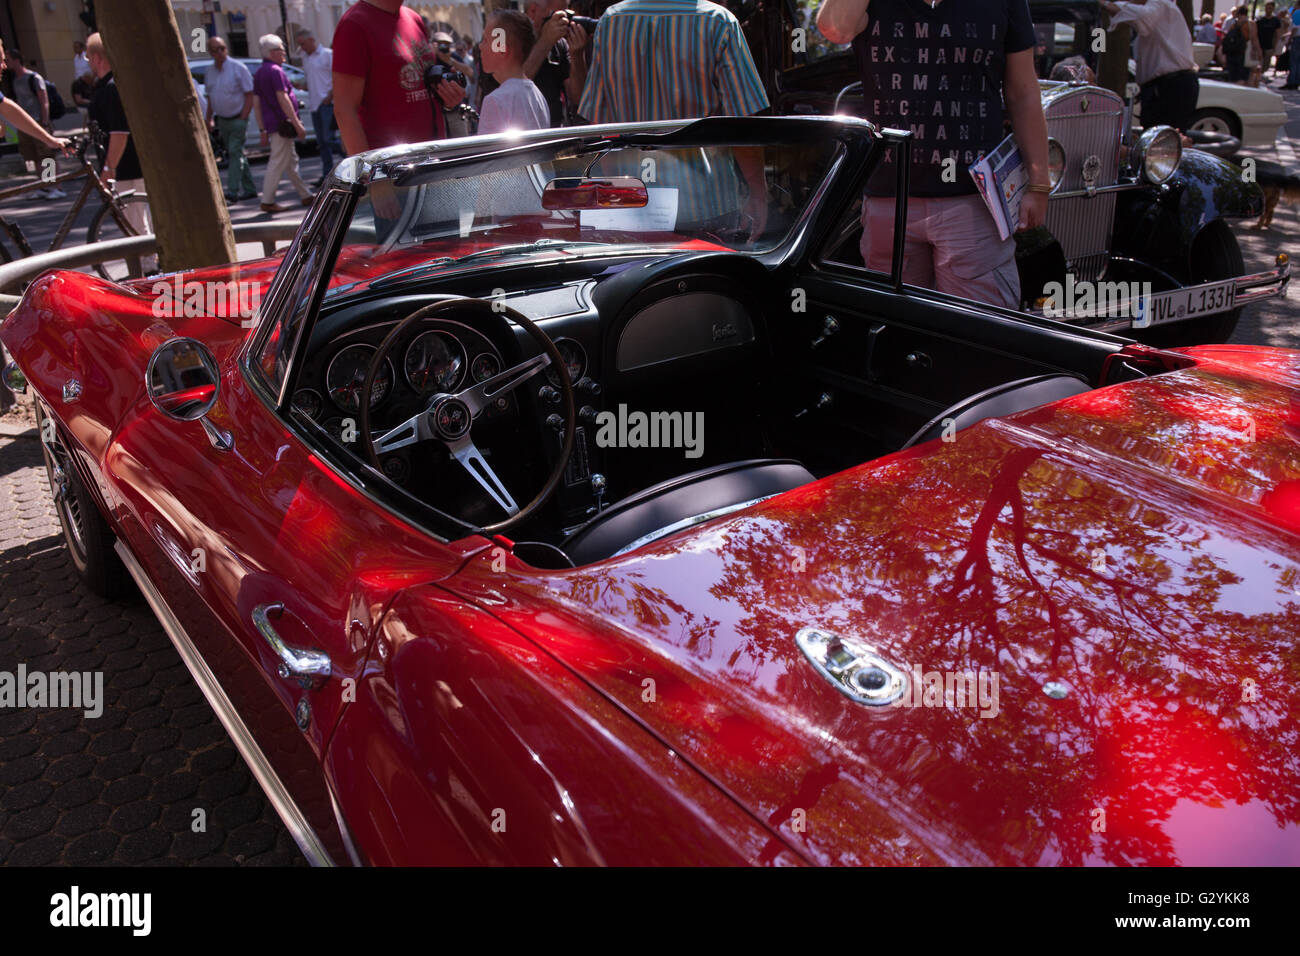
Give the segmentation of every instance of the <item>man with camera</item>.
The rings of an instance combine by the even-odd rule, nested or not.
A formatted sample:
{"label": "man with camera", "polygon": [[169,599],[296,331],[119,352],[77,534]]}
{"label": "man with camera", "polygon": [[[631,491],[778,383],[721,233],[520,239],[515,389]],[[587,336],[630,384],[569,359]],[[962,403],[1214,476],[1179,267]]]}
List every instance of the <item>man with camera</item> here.
{"label": "man with camera", "polygon": [[[333,40],[333,80],[335,115],[347,155],[378,147],[445,138],[447,132],[441,109],[456,107],[465,98],[465,86],[450,81],[436,68],[441,66],[434,46],[429,42],[420,16],[404,6],[402,0],[362,0],[343,13]],[[434,68],[432,92],[426,84],[426,74]]]}
{"label": "man with camera", "polygon": [[550,126],[558,127],[575,121],[577,105],[582,96],[587,74],[586,50],[590,34],[595,29],[595,20],[577,16],[567,9],[567,0],[532,0],[524,5],[524,11],[532,23],[538,39],[524,65],[524,72],[541,91],[550,112]]}
{"label": "man with camera", "polygon": [[[455,51],[455,38],[444,31],[431,32],[426,22],[426,30],[430,35],[435,61],[426,67],[425,78],[426,88],[435,89],[440,82],[454,83],[467,90],[474,77],[474,69]],[[465,113],[466,107],[462,106],[460,110],[448,110],[443,113],[448,137],[469,135],[470,131]]]}

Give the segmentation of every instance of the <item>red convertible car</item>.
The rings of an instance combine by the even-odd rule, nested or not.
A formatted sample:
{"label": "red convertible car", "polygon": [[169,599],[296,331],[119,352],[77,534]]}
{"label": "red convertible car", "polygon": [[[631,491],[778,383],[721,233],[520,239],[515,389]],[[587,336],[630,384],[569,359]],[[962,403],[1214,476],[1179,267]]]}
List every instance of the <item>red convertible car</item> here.
{"label": "red convertible car", "polygon": [[[1300,353],[1214,344],[1175,351],[913,287],[862,267],[846,217],[886,146],[907,151],[907,138],[858,120],[809,117],[704,120],[540,131],[397,148],[346,159],[326,183],[288,251],[272,260],[119,284],[63,271],[39,277],[0,330],[14,361],[5,379],[34,391],[52,490],[72,559],[92,589],[114,594],[134,579],[310,862],[373,864],[1300,864]],[[252,291],[261,304],[254,322],[231,307]],[[225,305],[176,290],[231,290]]]}

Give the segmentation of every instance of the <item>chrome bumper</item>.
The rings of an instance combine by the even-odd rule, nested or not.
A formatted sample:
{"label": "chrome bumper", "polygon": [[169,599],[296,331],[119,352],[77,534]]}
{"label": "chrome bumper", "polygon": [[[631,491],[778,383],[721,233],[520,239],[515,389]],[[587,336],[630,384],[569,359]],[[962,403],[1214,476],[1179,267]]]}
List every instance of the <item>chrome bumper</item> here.
{"label": "chrome bumper", "polygon": [[[1146,312],[1134,299],[1126,299],[1109,303],[1110,308],[1103,312],[1093,311],[1078,311],[1061,315],[1048,313],[1040,305],[1028,310],[1029,314],[1082,326],[1099,331],[1124,331],[1178,323],[1187,320],[1185,315],[1143,322],[1132,317]],[[1277,256],[1277,267],[1273,270],[1237,277],[1232,306],[1206,309],[1197,313],[1195,317],[1228,312],[1267,298],[1286,297],[1291,274],[1289,258],[1285,254]],[[1183,291],[1194,291],[1219,285],[1226,280],[1181,287]]]}

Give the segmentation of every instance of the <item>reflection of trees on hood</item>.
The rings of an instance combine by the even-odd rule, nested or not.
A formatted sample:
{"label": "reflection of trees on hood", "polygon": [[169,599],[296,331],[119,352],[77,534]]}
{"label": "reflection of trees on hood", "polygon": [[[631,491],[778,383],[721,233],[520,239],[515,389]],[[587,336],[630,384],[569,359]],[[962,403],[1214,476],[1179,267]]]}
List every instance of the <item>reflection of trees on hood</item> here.
{"label": "reflection of trees on hood", "polygon": [[[995,671],[1001,675],[1001,713],[988,721],[968,712],[911,710],[907,722],[841,724],[821,755],[867,786],[885,776],[934,814],[957,821],[997,861],[1163,865],[1181,862],[1169,821],[1178,803],[1207,807],[1261,803],[1279,827],[1300,822],[1300,651],[1300,574],[1296,538],[1250,511],[1283,484],[1300,480],[1300,444],[1286,432],[1292,405],[1287,389],[1200,372],[1164,376],[1071,399],[1072,414],[1028,413],[1014,426],[986,423],[929,452],[884,461],[794,492],[705,534],[672,559],[692,562],[670,597],[662,585],[595,571],[576,575],[575,599],[613,619],[633,622],[697,668],[738,675],[781,705],[798,699],[808,675],[792,635],[809,623],[857,636],[900,665],[940,671]],[[1069,695],[1056,701],[1042,692],[1045,681],[1064,682]],[[1251,443],[1239,439],[1246,407],[1258,432]],[[1091,832],[1096,807],[1106,811],[1106,832]],[[806,572],[790,571],[795,547],[806,555]],[[844,760],[844,747],[865,758],[865,764]]]}

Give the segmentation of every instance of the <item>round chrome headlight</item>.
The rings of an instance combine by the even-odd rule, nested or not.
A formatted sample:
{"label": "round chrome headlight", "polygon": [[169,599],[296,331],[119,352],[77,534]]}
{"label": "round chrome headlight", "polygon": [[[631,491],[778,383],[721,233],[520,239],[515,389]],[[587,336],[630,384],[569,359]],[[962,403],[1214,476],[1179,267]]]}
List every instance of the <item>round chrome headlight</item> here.
{"label": "round chrome headlight", "polygon": [[1065,151],[1061,144],[1053,138],[1048,139],[1048,168],[1050,184],[1053,191],[1058,187],[1063,177],[1066,161]]}
{"label": "round chrome headlight", "polygon": [[1182,150],[1181,137],[1177,130],[1167,126],[1158,126],[1143,132],[1134,148],[1133,161],[1144,178],[1153,185],[1159,185],[1169,180],[1174,174],[1180,163]]}

